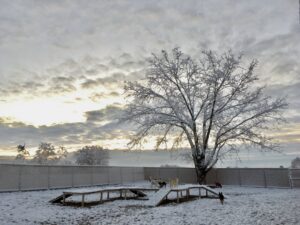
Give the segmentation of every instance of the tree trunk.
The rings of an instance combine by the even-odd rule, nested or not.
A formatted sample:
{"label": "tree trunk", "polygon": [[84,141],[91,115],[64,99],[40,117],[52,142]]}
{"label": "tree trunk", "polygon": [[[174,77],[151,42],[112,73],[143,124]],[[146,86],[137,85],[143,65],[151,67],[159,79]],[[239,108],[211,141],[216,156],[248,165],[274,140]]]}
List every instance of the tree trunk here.
{"label": "tree trunk", "polygon": [[204,184],[205,182],[206,175],[208,171],[206,167],[203,166],[204,164],[205,157],[202,156],[202,157],[193,156],[194,166],[195,164],[195,169],[197,177],[197,182],[200,184]]}
{"label": "tree trunk", "polygon": [[205,170],[201,169],[199,169],[195,167],[196,171],[197,178],[197,182],[200,184],[205,184],[205,180],[207,173]]}

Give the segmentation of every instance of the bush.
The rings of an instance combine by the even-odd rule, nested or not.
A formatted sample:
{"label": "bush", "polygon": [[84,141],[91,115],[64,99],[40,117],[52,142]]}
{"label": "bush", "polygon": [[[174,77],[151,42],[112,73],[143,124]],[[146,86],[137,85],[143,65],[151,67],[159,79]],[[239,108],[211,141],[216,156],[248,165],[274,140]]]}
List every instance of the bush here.
{"label": "bush", "polygon": [[298,169],[300,169],[300,157],[296,157],[296,158],[292,160],[291,164],[291,168]]}
{"label": "bush", "polygon": [[108,150],[103,149],[101,146],[94,145],[96,146],[86,146],[79,150],[75,153],[76,163],[80,165],[107,165],[108,163],[109,155]]}

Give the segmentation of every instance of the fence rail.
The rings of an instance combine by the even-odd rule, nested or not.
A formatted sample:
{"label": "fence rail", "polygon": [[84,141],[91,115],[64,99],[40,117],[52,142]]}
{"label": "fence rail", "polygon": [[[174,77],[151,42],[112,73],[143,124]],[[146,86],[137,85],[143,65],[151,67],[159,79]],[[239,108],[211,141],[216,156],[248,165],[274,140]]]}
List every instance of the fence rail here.
{"label": "fence rail", "polygon": [[139,181],[144,179],[144,169],[139,167],[119,167],[97,166],[69,166],[23,165],[0,164],[0,192],[7,191],[36,190],[49,189],[75,187],[88,186],[107,184],[114,184]]}
{"label": "fence rail", "polygon": [[225,185],[251,186],[260,187],[282,187],[289,188],[290,186],[289,178],[288,173],[289,175],[289,169],[277,168],[227,168],[225,169],[214,169],[208,174],[207,178],[207,182],[210,183],[217,181]]}
{"label": "fence rail", "polygon": [[[219,182],[225,185],[251,186],[258,187],[275,187],[290,188],[289,169],[279,168],[221,168],[217,169],[212,169],[208,174],[206,178],[206,184],[212,184],[216,182]],[[196,174],[194,168],[149,168],[145,167],[144,170],[146,179],[150,177],[159,177],[163,179],[168,179],[178,177],[181,182],[186,183],[196,183]],[[294,182],[294,187],[300,187],[300,182],[298,183]],[[298,171],[300,172],[300,168]]]}
{"label": "fence rail", "polygon": [[[150,177],[168,180],[178,178],[181,183],[197,183],[195,169],[191,168],[184,168],[178,167],[172,168],[156,167],[121,167],[99,166],[70,166],[48,165],[0,164],[0,192],[9,191],[37,190],[48,189],[76,187],[110,184],[116,184],[146,180]],[[217,181],[225,185],[251,186],[260,187],[280,187],[284,188],[295,187],[300,187],[300,180],[293,180],[291,187],[291,175],[290,170],[281,168],[227,168],[221,169],[212,169],[208,174],[206,179],[206,183],[211,184]],[[300,169],[293,170],[293,174],[300,174]]]}
{"label": "fence rail", "polygon": [[289,180],[291,188],[298,187],[300,187],[300,169],[289,169]]}

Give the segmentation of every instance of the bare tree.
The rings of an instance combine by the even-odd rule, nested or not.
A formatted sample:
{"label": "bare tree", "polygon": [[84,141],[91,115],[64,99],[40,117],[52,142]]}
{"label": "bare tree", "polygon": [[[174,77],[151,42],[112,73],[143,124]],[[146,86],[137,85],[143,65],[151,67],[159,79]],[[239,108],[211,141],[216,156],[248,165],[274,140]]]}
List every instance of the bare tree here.
{"label": "bare tree", "polygon": [[35,161],[41,164],[49,163],[50,162],[54,162],[57,158],[57,156],[54,145],[53,145],[50,143],[45,142],[41,142],[35,155],[33,159]]}
{"label": "bare tree", "polygon": [[145,137],[154,133],[162,135],[157,139],[157,148],[171,138],[175,147],[180,143],[186,142],[190,147],[199,183],[203,181],[207,173],[217,162],[222,156],[231,151],[237,151],[242,143],[252,144],[271,151],[275,146],[270,138],[263,134],[263,130],[267,129],[276,122],[282,121],[281,111],[287,106],[284,98],[272,99],[263,93],[264,88],[257,85],[258,76],[253,73],[258,61],[254,60],[244,69],[241,64],[242,56],[235,56],[231,51],[218,55],[211,51],[203,51],[201,56],[196,60],[183,53],[176,47],[170,54],[163,50],[161,55],[153,54],[149,62],[149,67],[146,73],[146,79],[142,82],[126,82],[125,89],[127,97],[130,101],[126,114],[125,119],[137,123],[137,131],[130,143],[130,148],[139,144]]}
{"label": "bare tree", "polygon": [[76,163],[80,165],[107,165],[108,163],[109,155],[108,150],[106,150],[99,146],[95,145],[96,146],[86,146],[79,150],[75,153]]}
{"label": "bare tree", "polygon": [[66,148],[67,147],[61,146],[60,145],[56,151],[56,156],[57,160],[60,160],[66,158],[68,154],[68,152]]}
{"label": "bare tree", "polygon": [[291,168],[296,169],[300,169],[300,157],[297,157],[293,159],[291,163]]}
{"label": "bare tree", "polygon": [[25,144],[23,145],[18,145],[17,147],[17,151],[18,153],[16,157],[16,160],[21,160],[23,161],[29,158],[30,156],[29,150],[28,152],[25,145]]}

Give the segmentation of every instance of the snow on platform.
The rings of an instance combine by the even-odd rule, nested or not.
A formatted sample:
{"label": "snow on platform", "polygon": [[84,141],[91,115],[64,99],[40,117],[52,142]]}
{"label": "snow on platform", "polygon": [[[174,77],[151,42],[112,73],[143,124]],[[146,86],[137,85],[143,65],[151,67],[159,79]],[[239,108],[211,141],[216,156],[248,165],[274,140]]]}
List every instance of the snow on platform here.
{"label": "snow on platform", "polygon": [[[150,196],[148,201],[146,202],[145,203],[146,206],[158,206],[168,195],[168,194],[172,192],[189,191],[192,189],[203,189],[211,193],[217,197],[219,196],[219,192],[218,192],[211,188],[205,185],[185,184],[187,185],[178,185],[180,186],[169,188],[171,187],[162,188],[158,191]],[[224,195],[225,198],[229,198],[228,197]]]}
{"label": "snow on platform", "polygon": [[150,196],[148,201],[145,202],[145,205],[148,206],[155,206],[159,205],[159,204],[166,196],[167,195],[170,193],[171,189],[172,188],[161,188],[160,190],[155,193],[154,193]]}

